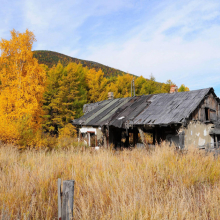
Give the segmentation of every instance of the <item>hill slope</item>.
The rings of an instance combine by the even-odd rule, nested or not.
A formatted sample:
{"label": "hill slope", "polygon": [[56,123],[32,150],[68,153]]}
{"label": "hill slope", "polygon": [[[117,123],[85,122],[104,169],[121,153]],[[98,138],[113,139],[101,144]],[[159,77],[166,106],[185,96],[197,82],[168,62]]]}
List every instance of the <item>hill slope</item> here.
{"label": "hill slope", "polygon": [[50,68],[54,65],[56,65],[59,61],[63,64],[61,65],[67,66],[69,62],[81,63],[84,67],[86,66],[91,69],[91,68],[95,68],[97,70],[101,69],[104,72],[105,76],[105,77],[109,77],[121,75],[125,73],[125,72],[122,71],[117,69],[112,68],[96,62],[79,59],[68,56],[57,52],[42,50],[35,50],[37,51],[33,51],[34,53],[34,57],[39,60],[37,61],[41,64],[44,64],[48,66]]}

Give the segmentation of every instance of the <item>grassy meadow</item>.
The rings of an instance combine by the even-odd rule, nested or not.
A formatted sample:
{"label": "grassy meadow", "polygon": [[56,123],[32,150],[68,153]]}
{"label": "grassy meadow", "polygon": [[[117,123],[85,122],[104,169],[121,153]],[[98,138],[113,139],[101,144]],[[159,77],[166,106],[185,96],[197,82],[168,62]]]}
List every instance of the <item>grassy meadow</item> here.
{"label": "grassy meadow", "polygon": [[174,148],[163,145],[150,152],[143,149],[125,150],[121,151],[105,150],[93,151],[88,148],[83,150],[80,148],[58,149],[50,151],[41,150],[37,151],[31,150],[20,151],[16,148],[12,146],[0,146],[0,213],[1,219],[57,219],[57,178],[64,180],[72,179],[76,181],[75,186],[74,219],[113,219],[117,220],[122,219],[133,219],[137,220],[146,219],[202,219],[219,219],[220,213],[220,158],[214,158],[212,154],[207,154],[197,150],[189,149],[187,153],[182,153],[176,152]]}

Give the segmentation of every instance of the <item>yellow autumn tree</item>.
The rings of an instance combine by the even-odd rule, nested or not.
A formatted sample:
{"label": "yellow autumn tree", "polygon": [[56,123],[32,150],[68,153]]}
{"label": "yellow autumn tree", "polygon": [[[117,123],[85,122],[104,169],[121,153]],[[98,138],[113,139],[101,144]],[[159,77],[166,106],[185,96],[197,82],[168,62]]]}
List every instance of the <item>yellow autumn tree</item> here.
{"label": "yellow autumn tree", "polygon": [[183,83],[178,90],[178,92],[181,92],[190,91],[188,87],[186,87]]}
{"label": "yellow autumn tree", "polygon": [[94,103],[92,102],[96,102],[104,100],[107,98],[107,93],[106,88],[108,81],[104,76],[104,74],[100,68],[99,72],[94,69],[89,69],[87,73],[86,74],[86,81],[88,89],[88,101]]}
{"label": "yellow autumn tree", "polygon": [[112,92],[114,93],[114,97],[116,98],[120,98],[129,97],[131,96],[131,83],[133,79],[133,76],[129,74],[125,74],[121,75],[118,75],[118,77],[108,85],[107,91]]}
{"label": "yellow autumn tree", "polygon": [[171,81],[171,80],[167,80],[167,81],[165,84],[164,82],[161,88],[161,93],[170,93],[170,91],[171,85],[175,85],[176,84]]}
{"label": "yellow autumn tree", "polygon": [[0,139],[5,142],[12,141],[17,142],[26,136],[33,135],[41,126],[42,105],[42,101],[45,85],[46,74],[43,68],[39,65],[37,60],[33,58],[32,47],[34,41],[36,41],[34,35],[31,31],[27,30],[23,33],[16,32],[15,30],[11,30],[11,39],[9,40],[2,39],[0,42],[0,48],[1,52],[0,59]]}

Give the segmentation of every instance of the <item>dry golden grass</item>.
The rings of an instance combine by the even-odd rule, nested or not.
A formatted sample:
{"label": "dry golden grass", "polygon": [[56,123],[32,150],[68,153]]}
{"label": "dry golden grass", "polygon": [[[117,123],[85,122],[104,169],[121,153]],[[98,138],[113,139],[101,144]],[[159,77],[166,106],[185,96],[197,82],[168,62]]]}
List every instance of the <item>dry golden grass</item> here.
{"label": "dry golden grass", "polygon": [[219,219],[220,213],[220,158],[215,158],[210,154],[206,155],[202,152],[191,150],[183,154],[177,153],[174,149],[164,145],[151,152],[136,149],[131,151],[127,150],[114,152],[105,150],[94,152],[87,150],[83,152],[72,150],[58,150],[50,152],[40,151],[26,151],[21,153],[15,148],[8,146],[0,148],[0,216],[9,216],[13,219],[57,219],[57,178],[64,180],[72,179],[76,180],[75,189],[74,216],[75,219],[167,219]]}

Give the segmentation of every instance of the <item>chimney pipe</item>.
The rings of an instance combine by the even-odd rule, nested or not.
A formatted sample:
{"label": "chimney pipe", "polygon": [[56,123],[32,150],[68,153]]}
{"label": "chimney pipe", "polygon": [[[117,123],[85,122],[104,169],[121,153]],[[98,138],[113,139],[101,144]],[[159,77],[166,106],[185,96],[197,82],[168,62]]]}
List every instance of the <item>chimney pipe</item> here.
{"label": "chimney pipe", "polygon": [[[134,77],[133,80],[131,82],[131,98],[133,96],[135,96],[135,90]],[[132,92],[133,89],[133,93]],[[134,95],[132,94],[134,93]]]}
{"label": "chimney pipe", "polygon": [[135,88],[134,77],[133,79],[133,85],[134,95],[135,97]]}

